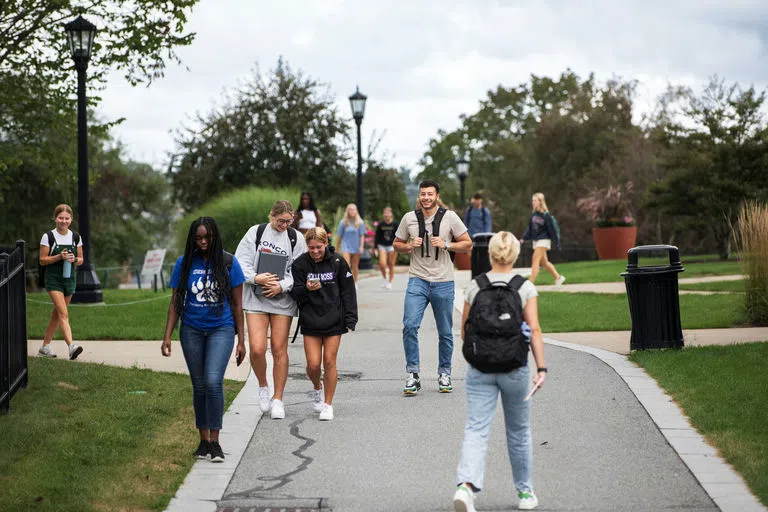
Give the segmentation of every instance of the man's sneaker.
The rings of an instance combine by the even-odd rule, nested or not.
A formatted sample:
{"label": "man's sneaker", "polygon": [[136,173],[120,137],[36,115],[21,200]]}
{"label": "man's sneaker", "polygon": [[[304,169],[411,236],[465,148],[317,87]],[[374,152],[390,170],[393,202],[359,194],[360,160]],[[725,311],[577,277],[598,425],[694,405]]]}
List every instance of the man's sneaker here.
{"label": "man's sneaker", "polygon": [[38,354],[41,356],[51,358],[55,358],[57,357],[50,344],[46,345],[42,345],[38,351]]}
{"label": "man's sneaker", "polygon": [[69,350],[69,358],[70,360],[74,360],[83,352],[83,348],[80,346],[73,343],[73,344],[70,345]]}
{"label": "man's sneaker", "polygon": [[518,494],[519,500],[518,508],[521,510],[531,510],[537,507],[539,503],[537,498],[533,492],[521,492]]}
{"label": "man's sneaker", "polygon": [[271,396],[270,391],[268,386],[263,387],[259,387],[259,404],[260,410],[264,413],[269,412],[271,407]]}
{"label": "man's sneaker", "polygon": [[198,459],[205,459],[209,457],[210,453],[210,442],[205,440],[201,440],[198,447],[194,453],[194,456]]}
{"label": "man's sneaker", "polygon": [[562,286],[562,284],[566,281],[566,277],[562,275],[560,275],[555,281],[555,285],[558,287]]}
{"label": "man's sneaker", "polygon": [[385,286],[385,287],[387,290],[391,290],[392,288],[392,284],[391,282],[387,282]]}
{"label": "man's sneaker", "polygon": [[474,497],[474,493],[467,484],[462,484],[458,486],[453,498],[454,508],[455,512],[475,512],[476,510],[473,503]]}
{"label": "man's sneaker", "polygon": [[210,458],[211,462],[218,463],[224,462],[225,458],[224,453],[220,445],[217,441],[212,441],[214,442],[210,442]]}
{"label": "man's sneaker", "polygon": [[320,421],[329,421],[334,419],[334,414],[332,405],[324,403],[322,405],[322,410],[320,411],[319,418]]}
{"label": "man's sneaker", "polygon": [[420,380],[418,373],[411,372],[409,373],[404,387],[403,392],[406,396],[415,395],[419,391],[421,387]]}
{"label": "man's sneaker", "polygon": [[271,403],[271,419],[285,419],[285,411],[283,402],[281,400],[273,399]]}
{"label": "man's sneaker", "polygon": [[317,390],[314,389],[310,392],[312,400],[312,407],[314,412],[321,412],[322,410],[324,394],[321,386],[321,389]]}
{"label": "man's sneaker", "polygon": [[438,381],[439,387],[439,392],[444,393],[449,393],[453,391],[450,375],[443,373],[439,375]]}

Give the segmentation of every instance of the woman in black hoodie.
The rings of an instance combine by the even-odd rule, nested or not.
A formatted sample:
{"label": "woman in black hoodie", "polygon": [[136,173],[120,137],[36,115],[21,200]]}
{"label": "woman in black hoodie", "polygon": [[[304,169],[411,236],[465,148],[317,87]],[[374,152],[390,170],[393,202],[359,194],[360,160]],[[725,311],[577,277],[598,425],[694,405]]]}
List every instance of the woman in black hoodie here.
{"label": "woman in black hoodie", "polygon": [[308,229],[305,235],[308,251],[295,260],[292,267],[294,285],[291,294],[297,302],[299,310],[299,324],[303,333],[308,375],[314,386],[313,397],[313,410],[320,413],[319,420],[333,420],[332,401],[338,378],[336,360],[342,334],[355,329],[358,318],[355,283],[346,261],[328,248],[328,235],[322,227]]}

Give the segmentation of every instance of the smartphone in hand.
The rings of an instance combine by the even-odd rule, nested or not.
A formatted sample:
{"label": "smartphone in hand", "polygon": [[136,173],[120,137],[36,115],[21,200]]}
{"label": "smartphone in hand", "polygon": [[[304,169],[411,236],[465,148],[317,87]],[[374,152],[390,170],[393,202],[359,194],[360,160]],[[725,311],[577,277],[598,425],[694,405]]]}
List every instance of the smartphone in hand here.
{"label": "smartphone in hand", "polygon": [[534,383],[528,394],[524,399],[524,401],[529,401],[539,388],[538,384]]}
{"label": "smartphone in hand", "polygon": [[236,356],[236,363],[238,367],[240,366],[244,359],[244,353],[238,353]]}

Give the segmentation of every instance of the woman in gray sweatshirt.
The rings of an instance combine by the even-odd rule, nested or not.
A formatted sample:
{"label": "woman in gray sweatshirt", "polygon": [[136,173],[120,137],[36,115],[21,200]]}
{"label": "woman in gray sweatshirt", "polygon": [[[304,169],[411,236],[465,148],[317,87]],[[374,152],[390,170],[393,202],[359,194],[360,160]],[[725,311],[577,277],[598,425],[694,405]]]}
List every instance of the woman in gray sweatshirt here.
{"label": "woman in gray sweatshirt", "polygon": [[[289,226],[293,221],[293,208],[288,200],[280,200],[275,202],[271,210],[269,223],[252,226],[241,240],[235,253],[246,279],[243,291],[243,303],[248,331],[251,364],[259,383],[259,404],[262,412],[270,411],[272,419],[284,419],[285,411],[282,399],[287,379],[289,365],[287,347],[292,318],[298,315],[297,304],[290,294],[293,284],[291,267],[294,260],[306,251],[306,243],[303,236]],[[263,252],[285,255],[285,269],[282,278],[272,273],[264,272],[257,274],[260,256]],[[274,394],[270,394],[266,373],[267,365],[266,357],[267,341],[269,330],[273,360]]]}

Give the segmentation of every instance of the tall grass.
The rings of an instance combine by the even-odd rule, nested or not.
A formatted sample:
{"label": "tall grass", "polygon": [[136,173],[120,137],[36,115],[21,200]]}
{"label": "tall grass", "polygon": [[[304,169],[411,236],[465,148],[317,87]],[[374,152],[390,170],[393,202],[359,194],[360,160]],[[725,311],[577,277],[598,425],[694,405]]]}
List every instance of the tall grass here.
{"label": "tall grass", "polygon": [[201,216],[209,216],[214,217],[220,230],[225,250],[234,253],[241,239],[252,225],[269,222],[269,216],[273,203],[277,200],[289,200],[295,209],[301,192],[296,189],[289,188],[275,189],[268,189],[256,187],[251,187],[220,195],[184,217],[178,223],[175,230],[176,236],[176,242],[179,254],[183,253],[189,228],[192,221]]}
{"label": "tall grass", "polygon": [[736,246],[740,256],[745,277],[745,310],[748,323],[764,325],[768,323],[768,203],[748,202],[743,204],[739,214],[737,228],[734,233]]}

